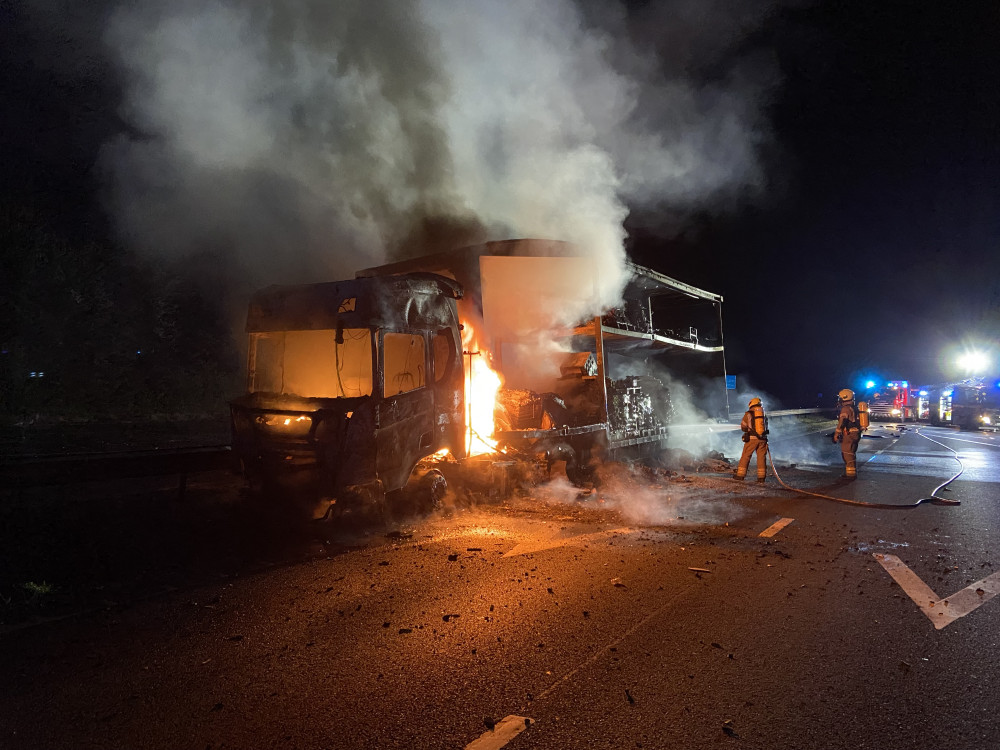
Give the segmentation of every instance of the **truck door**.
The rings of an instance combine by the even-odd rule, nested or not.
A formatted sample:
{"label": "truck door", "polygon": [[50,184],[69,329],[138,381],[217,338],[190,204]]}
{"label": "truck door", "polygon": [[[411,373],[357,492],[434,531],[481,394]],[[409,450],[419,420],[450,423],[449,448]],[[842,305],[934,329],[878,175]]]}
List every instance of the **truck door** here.
{"label": "truck door", "polygon": [[381,392],[376,415],[376,469],[386,491],[398,490],[406,483],[409,473],[416,462],[433,451],[434,439],[434,394],[427,381],[428,365],[427,345],[423,334],[383,331],[379,338],[379,371],[382,377]]}
{"label": "truck door", "polygon": [[456,327],[437,330],[432,336],[433,375],[435,440],[434,451],[447,447],[455,457],[464,457],[466,452],[464,420],[464,375],[461,357],[461,337]]}

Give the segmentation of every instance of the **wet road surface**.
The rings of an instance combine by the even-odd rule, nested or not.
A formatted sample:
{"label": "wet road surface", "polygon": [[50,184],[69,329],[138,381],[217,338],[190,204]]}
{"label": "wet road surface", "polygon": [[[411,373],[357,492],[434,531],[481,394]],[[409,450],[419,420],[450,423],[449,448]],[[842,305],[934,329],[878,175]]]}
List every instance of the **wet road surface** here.
{"label": "wet road surface", "polygon": [[[999,600],[991,599],[995,587],[998,461],[995,435],[876,426],[862,443],[858,481],[839,480],[840,458],[824,424],[772,432],[771,452],[783,480],[791,486],[854,500],[907,505],[959,471],[954,455],[932,439],[956,449],[966,471],[942,493],[962,504],[891,510],[850,506],[783,490],[770,476],[765,486],[736,482],[723,473],[636,477],[623,470],[587,496],[559,480],[507,503],[453,509],[449,514],[399,525],[392,533],[328,533],[328,539],[289,541],[275,566],[238,567],[209,579],[164,576],[150,597],[94,607],[55,621],[8,628],[0,637],[0,746],[15,748],[81,747],[512,748],[919,748],[1000,746],[996,701]],[[968,588],[967,611],[939,628],[919,596],[942,602]],[[911,573],[898,584],[894,559]]]}

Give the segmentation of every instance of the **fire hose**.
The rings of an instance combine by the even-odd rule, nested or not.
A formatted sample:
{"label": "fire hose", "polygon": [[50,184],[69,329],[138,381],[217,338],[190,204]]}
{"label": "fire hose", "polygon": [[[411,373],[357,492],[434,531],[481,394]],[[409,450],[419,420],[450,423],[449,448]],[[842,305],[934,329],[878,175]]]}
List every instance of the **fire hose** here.
{"label": "fire hose", "polygon": [[936,505],[957,506],[961,501],[938,497],[936,493],[944,488],[963,473],[965,467],[955,450],[946,445],[923,434],[917,428],[916,433],[922,437],[940,445],[953,453],[953,457],[960,465],[959,471],[946,481],[936,487],[929,496],[908,504],[877,503],[867,502],[838,497],[809,491],[787,485],[778,474],[768,444],[767,449],[767,457],[773,474],[781,486],[789,491],[850,505],[882,509],[901,509],[918,507],[921,503],[928,502]]}

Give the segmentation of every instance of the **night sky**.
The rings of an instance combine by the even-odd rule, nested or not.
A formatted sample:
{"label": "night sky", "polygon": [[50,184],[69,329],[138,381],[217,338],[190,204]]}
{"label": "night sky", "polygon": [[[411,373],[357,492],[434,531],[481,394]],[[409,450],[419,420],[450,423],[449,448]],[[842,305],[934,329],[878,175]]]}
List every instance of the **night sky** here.
{"label": "night sky", "polygon": [[[1000,349],[1000,4],[988,1],[951,4],[847,1],[773,5],[746,36],[729,44],[737,51],[766,55],[776,76],[759,101],[769,137],[759,144],[763,178],[759,189],[684,211],[682,219],[661,220],[670,200],[629,205],[627,250],[637,262],[723,296],[728,370],[742,382],[790,408],[830,404],[839,387],[857,387],[870,377],[928,384],[962,376],[951,363],[964,346],[992,346],[994,376]],[[121,119],[121,82],[98,43],[105,5],[95,4],[61,30],[38,22],[34,8],[58,3],[0,3],[0,165],[0,197],[5,211],[17,211],[50,232],[88,242],[123,242],[107,207],[107,179],[99,157],[103,145],[134,126]],[[23,252],[6,238],[4,253]],[[631,3],[633,13],[651,4]],[[695,75],[711,78],[710,68]]]}
{"label": "night sky", "polygon": [[[1000,5],[986,1],[960,4],[835,2],[787,10],[772,32],[784,80],[772,111],[778,146],[771,156],[770,193],[754,207],[728,218],[708,219],[690,243],[701,250],[673,267],[675,275],[724,294],[729,368],[790,403],[808,405],[822,391],[824,406],[839,387],[860,388],[867,379],[901,379],[927,384],[966,376],[952,365],[957,351],[970,347],[990,347],[996,376],[1000,322],[1000,49]],[[647,239],[635,254],[654,265],[660,249]]]}

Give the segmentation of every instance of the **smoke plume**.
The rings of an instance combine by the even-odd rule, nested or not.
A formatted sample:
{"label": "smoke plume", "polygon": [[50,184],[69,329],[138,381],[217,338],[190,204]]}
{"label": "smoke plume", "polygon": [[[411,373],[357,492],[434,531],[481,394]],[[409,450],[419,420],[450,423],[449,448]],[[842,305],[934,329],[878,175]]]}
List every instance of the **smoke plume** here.
{"label": "smoke plume", "polygon": [[611,2],[448,0],[179,0],[169,3],[138,0],[117,6],[103,36],[118,61],[126,90],[120,114],[130,129],[106,145],[103,163],[110,179],[109,201],[122,233],[135,246],[170,257],[213,248],[234,252],[261,277],[276,281],[339,277],[384,261],[510,236],[567,240],[598,261],[602,283],[597,304],[613,303],[623,282],[623,222],[631,206],[663,206],[676,213],[710,208],[760,184],[759,148],[767,140],[761,117],[775,69],[768,59],[738,44],[767,19],[768,3],[744,3],[738,16],[718,2],[679,0],[629,9]]}

